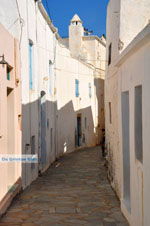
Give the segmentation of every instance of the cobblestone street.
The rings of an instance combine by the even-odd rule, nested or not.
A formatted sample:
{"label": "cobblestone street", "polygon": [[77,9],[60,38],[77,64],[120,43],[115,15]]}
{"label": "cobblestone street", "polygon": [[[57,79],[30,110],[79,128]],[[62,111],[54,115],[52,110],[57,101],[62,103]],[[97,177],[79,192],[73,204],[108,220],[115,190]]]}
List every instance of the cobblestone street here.
{"label": "cobblestone street", "polygon": [[24,226],[40,225],[45,226],[51,225],[54,226],[60,225],[69,226],[73,225],[78,226],[82,225],[89,226],[127,226],[128,224],[121,213],[118,201],[107,180],[103,159],[101,158],[100,147],[96,147],[78,151],[64,156],[48,169],[46,173],[45,173],[34,182],[21,194],[16,198],[5,216],[1,219],[0,224],[2,226],[10,226],[8,225],[17,226],[17,225]]}

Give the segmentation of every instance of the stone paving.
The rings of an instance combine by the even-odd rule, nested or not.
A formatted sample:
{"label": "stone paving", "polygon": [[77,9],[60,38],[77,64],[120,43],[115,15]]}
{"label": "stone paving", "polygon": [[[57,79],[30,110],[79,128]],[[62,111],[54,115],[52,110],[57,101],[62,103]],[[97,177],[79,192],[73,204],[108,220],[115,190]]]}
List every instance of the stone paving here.
{"label": "stone paving", "polygon": [[94,148],[90,148],[78,151],[64,156],[54,164],[28,188],[14,200],[6,215],[0,220],[0,226],[40,226],[55,226],[59,225],[68,226],[78,226],[82,225],[87,226],[128,226],[127,222],[121,213],[118,201],[107,180],[106,171],[103,160],[101,156],[101,150],[99,146]]}

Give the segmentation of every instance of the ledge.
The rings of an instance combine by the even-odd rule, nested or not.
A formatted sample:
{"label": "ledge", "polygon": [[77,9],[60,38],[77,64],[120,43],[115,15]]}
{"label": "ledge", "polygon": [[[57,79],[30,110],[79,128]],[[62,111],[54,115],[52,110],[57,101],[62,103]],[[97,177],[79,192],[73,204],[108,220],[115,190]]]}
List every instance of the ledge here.
{"label": "ledge", "polygon": [[92,36],[84,36],[82,37],[84,41],[85,40],[89,40],[87,39],[92,40],[96,40],[100,42],[104,47],[106,47],[106,43],[103,42],[99,37],[95,35],[90,35]]}

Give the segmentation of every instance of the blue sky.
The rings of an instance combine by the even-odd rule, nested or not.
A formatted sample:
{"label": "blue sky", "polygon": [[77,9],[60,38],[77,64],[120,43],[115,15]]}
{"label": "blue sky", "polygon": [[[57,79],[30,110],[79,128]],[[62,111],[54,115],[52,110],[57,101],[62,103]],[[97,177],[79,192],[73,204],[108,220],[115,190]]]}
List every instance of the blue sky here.
{"label": "blue sky", "polygon": [[49,13],[54,25],[59,29],[59,34],[63,37],[69,36],[68,35],[68,26],[72,17],[76,13],[79,15],[83,22],[84,27],[90,29],[88,30],[93,30],[93,34],[100,36],[106,32],[105,30],[106,24],[106,13],[107,5],[109,0],[74,0],[76,1],[70,0],[43,0],[43,3],[48,13]]}

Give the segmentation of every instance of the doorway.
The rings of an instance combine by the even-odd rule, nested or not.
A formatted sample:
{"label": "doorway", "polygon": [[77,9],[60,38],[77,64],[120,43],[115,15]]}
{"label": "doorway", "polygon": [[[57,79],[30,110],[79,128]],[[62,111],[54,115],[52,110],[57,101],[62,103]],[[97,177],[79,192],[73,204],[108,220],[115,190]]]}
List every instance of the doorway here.
{"label": "doorway", "polygon": [[41,143],[40,158],[40,163],[41,167],[40,168],[44,169],[44,168],[46,165],[46,131],[47,127],[46,112],[46,93],[45,91],[41,91],[40,107],[40,122],[41,120],[40,125],[41,125],[40,129],[41,135],[40,133]]}

